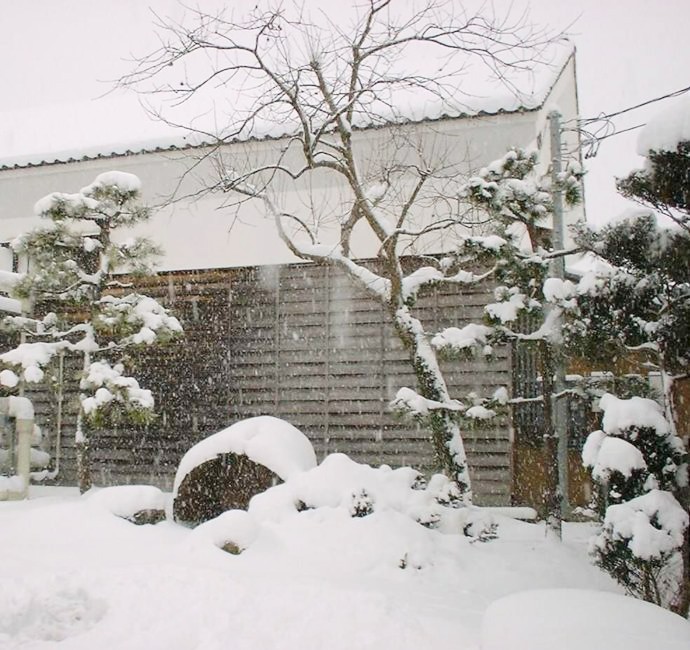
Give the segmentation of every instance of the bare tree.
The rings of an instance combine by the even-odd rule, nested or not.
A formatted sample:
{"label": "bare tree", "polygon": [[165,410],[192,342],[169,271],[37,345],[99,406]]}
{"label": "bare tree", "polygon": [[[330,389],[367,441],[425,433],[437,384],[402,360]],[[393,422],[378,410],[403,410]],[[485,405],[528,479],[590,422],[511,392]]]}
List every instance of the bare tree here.
{"label": "bare tree", "polygon": [[[217,175],[206,189],[227,192],[237,204],[252,205],[272,217],[282,240],[297,258],[333,265],[343,269],[386,308],[397,334],[406,347],[417,378],[417,391],[402,389],[394,403],[427,418],[439,465],[455,480],[466,499],[471,499],[470,481],[459,423],[469,409],[451,397],[438,363],[432,337],[412,311],[415,299],[422,288],[441,284],[474,285],[491,276],[492,267],[478,271],[476,251],[484,246],[481,238],[468,238],[466,222],[472,215],[457,199],[456,179],[465,160],[432,122],[420,123],[421,118],[468,113],[474,100],[462,90],[471,64],[473,74],[498,79],[517,96],[512,73],[528,70],[543,61],[554,36],[533,28],[525,15],[500,17],[488,5],[471,14],[458,2],[395,3],[391,0],[369,0],[356,6],[348,19],[336,19],[331,2],[328,15],[314,8],[317,3],[258,5],[242,19],[226,9],[213,14],[193,9],[181,24],[159,18],[160,48],[143,58],[121,83],[146,93],[172,98],[170,111],[155,111],[164,120],[196,130],[208,144]],[[222,148],[223,143],[259,140],[279,136],[273,157],[262,157],[258,147]],[[444,251],[452,254],[429,257],[410,272],[400,256]],[[365,256],[375,257],[376,264],[359,261]]]}

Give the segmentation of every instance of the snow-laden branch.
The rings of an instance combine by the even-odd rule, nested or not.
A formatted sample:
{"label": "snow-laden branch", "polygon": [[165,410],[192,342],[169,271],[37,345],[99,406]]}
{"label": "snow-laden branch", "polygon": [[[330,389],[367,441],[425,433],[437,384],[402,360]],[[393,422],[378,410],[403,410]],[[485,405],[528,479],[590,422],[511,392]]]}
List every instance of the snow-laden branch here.
{"label": "snow-laden branch", "polygon": [[403,387],[398,390],[395,397],[390,403],[390,407],[394,410],[414,416],[426,417],[431,411],[447,411],[459,413],[465,411],[466,407],[462,403],[457,400],[451,400],[443,402],[424,398],[411,388]]}
{"label": "snow-laden branch", "polygon": [[479,324],[471,323],[461,328],[453,327],[447,328],[437,334],[432,338],[431,343],[433,347],[441,352],[449,353],[456,353],[480,349],[485,356],[491,355],[492,347],[488,344],[490,336],[494,333],[493,328]]}

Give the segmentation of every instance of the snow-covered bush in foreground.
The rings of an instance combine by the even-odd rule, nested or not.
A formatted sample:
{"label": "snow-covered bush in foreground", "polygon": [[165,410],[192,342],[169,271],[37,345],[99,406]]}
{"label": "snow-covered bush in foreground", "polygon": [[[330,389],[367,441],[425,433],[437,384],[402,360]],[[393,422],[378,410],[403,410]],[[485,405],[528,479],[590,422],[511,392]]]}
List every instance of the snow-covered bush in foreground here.
{"label": "snow-covered bush in foreground", "polygon": [[601,397],[599,404],[603,412],[602,430],[591,433],[588,437],[582,453],[585,466],[591,468],[593,479],[597,482],[598,499],[601,505],[608,505],[628,500],[652,489],[657,489],[673,491],[687,483],[686,453],[681,439],[673,433],[660,405],[653,400],[639,397],[620,399],[608,393]]}
{"label": "snow-covered bush in foreground", "polygon": [[672,605],[682,579],[682,559],[680,554],[684,533],[688,526],[688,515],[669,491],[653,490],[629,501],[607,507],[602,530],[592,541],[590,549],[597,563],[629,591],[647,601],[668,607]]}
{"label": "snow-covered bush in foreground", "polygon": [[590,549],[595,562],[610,574],[632,594],[665,607],[675,608],[683,588],[683,559],[681,551],[688,522],[688,515],[676,500],[672,492],[687,484],[686,455],[682,441],[672,432],[660,406],[652,400],[635,397],[623,400],[606,393],[599,402],[603,411],[602,430],[590,433],[583,450],[583,463],[590,468],[596,485],[595,498],[600,513],[606,507],[601,532],[592,539]]}

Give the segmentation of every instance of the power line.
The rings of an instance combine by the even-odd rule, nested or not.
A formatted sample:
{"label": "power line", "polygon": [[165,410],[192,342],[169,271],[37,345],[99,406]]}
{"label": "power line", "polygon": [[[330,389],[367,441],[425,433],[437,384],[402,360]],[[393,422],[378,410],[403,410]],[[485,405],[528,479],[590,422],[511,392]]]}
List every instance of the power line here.
{"label": "power line", "polygon": [[617,130],[612,133],[599,137],[598,140],[600,142],[606,139],[631,131],[636,130],[645,126],[645,122],[637,125],[620,130]]}
{"label": "power line", "polygon": [[620,130],[616,129],[613,119],[622,115],[663,100],[679,96],[690,91],[690,86],[683,88],[608,114],[602,114],[597,117],[573,120],[577,126],[571,130],[578,131],[581,135],[583,149],[586,149],[585,158],[590,158],[597,155],[601,142],[612,137],[641,128],[646,125],[643,123]]}
{"label": "power line", "polygon": [[595,122],[610,119],[654,103],[667,99],[682,95],[690,90],[690,86],[666,94],[640,103],[608,114],[604,114],[593,118],[587,118],[578,120],[579,124],[584,125]]}

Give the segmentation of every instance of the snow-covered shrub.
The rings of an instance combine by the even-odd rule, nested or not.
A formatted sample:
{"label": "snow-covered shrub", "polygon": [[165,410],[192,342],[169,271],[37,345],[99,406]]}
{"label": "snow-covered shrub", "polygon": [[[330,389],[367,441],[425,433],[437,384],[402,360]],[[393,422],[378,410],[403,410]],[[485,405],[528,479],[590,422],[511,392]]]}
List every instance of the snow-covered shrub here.
{"label": "snow-covered shrub", "polygon": [[468,516],[463,531],[464,535],[473,541],[486,542],[497,538],[498,534],[498,525],[491,515],[479,510],[473,510]]}
{"label": "snow-covered shrub", "polygon": [[435,501],[441,505],[453,508],[458,508],[462,506],[462,496],[456,484],[448,479],[444,474],[435,474],[430,479],[426,488],[427,492],[432,495]]}
{"label": "snow-covered shrub", "polygon": [[374,510],[374,499],[369,495],[365,489],[362,489],[352,494],[352,502],[349,509],[351,516],[356,517],[363,517],[372,514]]}
{"label": "snow-covered shrub", "polygon": [[685,449],[681,439],[673,433],[660,405],[651,399],[636,397],[621,400],[611,394],[604,394],[599,403],[603,412],[602,429],[589,435],[582,451],[584,465],[592,470],[592,476],[595,482],[597,503],[601,512],[608,505],[627,501],[652,489],[673,491],[687,483],[687,469]]}
{"label": "snow-covered shrub", "polygon": [[602,529],[591,541],[590,550],[596,564],[608,572],[632,594],[665,607],[672,607],[681,589],[683,580],[683,560],[681,552],[689,517],[672,494],[687,483],[686,453],[682,441],[673,433],[661,407],[653,400],[637,397],[621,399],[606,393],[599,402],[603,412],[602,429],[589,434],[583,450],[583,462],[591,471],[596,486],[594,508],[604,514]]}
{"label": "snow-covered shrub", "polygon": [[328,456],[316,467],[307,471],[296,472],[283,483],[258,494],[251,499],[248,511],[258,519],[266,521],[279,521],[300,513],[309,513],[322,508],[341,510],[354,519],[396,512],[423,526],[443,533],[465,535],[482,541],[496,535],[496,525],[481,508],[463,507],[459,491],[455,483],[443,475],[433,475],[426,485],[417,471],[409,467],[393,468],[385,465],[376,468],[355,462],[344,454],[336,453]]}
{"label": "snow-covered shrub", "polygon": [[591,541],[590,550],[596,562],[622,585],[630,594],[665,607],[672,606],[683,577],[681,550],[685,531],[688,526],[688,514],[680,505],[671,493],[655,489],[636,498],[607,508],[601,532]]}

